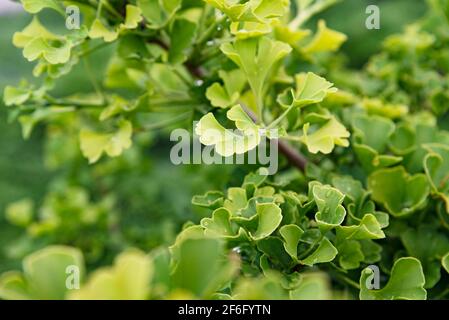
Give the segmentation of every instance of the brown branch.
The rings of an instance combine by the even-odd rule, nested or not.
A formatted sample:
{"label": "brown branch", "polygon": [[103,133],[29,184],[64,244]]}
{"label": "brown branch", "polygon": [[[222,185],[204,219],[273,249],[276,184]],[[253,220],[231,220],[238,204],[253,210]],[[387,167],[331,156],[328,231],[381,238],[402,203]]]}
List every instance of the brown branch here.
{"label": "brown branch", "polygon": [[[304,172],[308,161],[306,157],[296,150],[286,141],[282,141],[278,139],[277,141],[279,150],[289,161],[292,165]],[[250,118],[255,122],[257,122],[257,116],[247,107],[242,103],[240,103]]]}

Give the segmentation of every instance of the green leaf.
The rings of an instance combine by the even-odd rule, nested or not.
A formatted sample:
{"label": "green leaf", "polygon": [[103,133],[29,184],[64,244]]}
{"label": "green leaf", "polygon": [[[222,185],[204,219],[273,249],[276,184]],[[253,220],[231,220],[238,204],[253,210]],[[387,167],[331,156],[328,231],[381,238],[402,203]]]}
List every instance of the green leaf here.
{"label": "green leaf", "polygon": [[350,270],[359,268],[360,264],[365,258],[363,253],[361,244],[355,240],[345,240],[337,245],[339,263],[342,268],[346,270]]}
{"label": "green leaf", "polygon": [[108,29],[105,24],[103,24],[97,17],[92,24],[88,34],[91,39],[95,39],[102,38],[106,42],[111,42],[116,40],[118,36],[118,32],[117,31]]}
{"label": "green leaf", "polygon": [[444,201],[447,213],[449,213],[449,147],[442,145],[428,145],[429,154],[424,158],[424,166],[425,172],[432,188],[432,192],[440,197]]}
{"label": "green leaf", "polygon": [[83,285],[81,289],[72,293],[69,299],[80,300],[140,300],[147,299],[150,292],[149,286],[153,272],[153,267],[151,259],[142,252],[135,250],[129,250],[116,257],[113,267],[105,267],[98,270],[90,276],[87,283]]}
{"label": "green leaf", "polygon": [[372,214],[365,214],[361,220],[359,225],[343,226],[339,226],[337,229],[337,237],[347,240],[346,239],[360,240],[367,239],[380,239],[385,238],[385,233],[381,230],[381,226],[376,217]]}
{"label": "green leaf", "polygon": [[376,151],[380,153],[384,153],[386,149],[389,139],[395,130],[395,124],[390,120],[382,117],[376,116],[359,115],[354,118],[353,122],[354,134],[354,138],[357,143],[366,145],[370,147]]}
{"label": "green leaf", "polygon": [[318,30],[316,34],[309,44],[303,49],[305,53],[309,54],[313,54],[319,52],[332,52],[337,51],[340,47],[347,39],[346,35],[328,28],[324,20],[320,20],[318,23]]}
{"label": "green leaf", "polygon": [[368,177],[368,188],[372,193],[372,199],[381,204],[387,209],[389,213],[396,217],[405,216],[411,214],[425,205],[429,191],[429,187],[426,176],[422,174],[417,174],[412,176],[407,173],[403,167],[397,167],[389,169],[382,169],[375,172]]}
{"label": "green leaf", "polygon": [[396,261],[392,269],[390,278],[387,284],[383,289],[377,290],[371,290],[366,287],[373,274],[373,270],[369,268],[364,269],[361,274],[360,281],[360,299],[363,300],[425,300],[427,296],[427,292],[423,287],[425,283],[425,280],[421,264],[418,259],[408,257],[404,258],[401,258]]}
{"label": "green leaf", "polygon": [[296,225],[291,224],[289,225],[285,225],[281,227],[279,231],[281,235],[284,240],[284,247],[286,252],[295,260],[297,260],[297,255],[298,245],[302,236],[304,232],[300,227]]}
{"label": "green leaf", "polygon": [[332,293],[328,277],[323,273],[301,273],[301,278],[299,286],[293,290],[290,291],[289,295],[291,300],[330,300],[332,297]]}
{"label": "green leaf", "polygon": [[242,154],[257,147],[261,141],[261,137],[259,133],[259,127],[255,125],[239,104],[230,109],[227,113],[228,118],[235,122],[236,126],[243,134],[238,134],[224,128],[216,119],[212,113],[209,113],[202,117],[195,127],[195,131],[199,138],[201,143],[207,146],[214,146],[217,153],[226,157],[236,154]]}
{"label": "green leaf", "polygon": [[330,241],[326,238],[324,238],[320,243],[317,249],[310,255],[304,259],[300,261],[300,263],[308,266],[312,266],[319,263],[324,263],[333,261],[335,257],[336,257],[338,252],[337,250]]}
{"label": "green leaf", "polygon": [[266,23],[270,22],[269,19],[277,18],[283,16],[288,9],[290,1],[282,0],[275,2],[268,0],[250,0],[245,3],[241,3],[231,0],[203,0],[207,3],[218,9],[224,13],[233,21],[237,21],[241,22],[244,21]]}
{"label": "green leaf", "polygon": [[431,288],[436,285],[440,278],[440,270],[441,266],[440,259],[445,253],[449,251],[449,240],[446,235],[429,226],[422,225],[416,230],[410,228],[400,234],[400,238],[406,249],[409,256],[419,259],[422,264],[426,282],[425,288]]}
{"label": "green leaf", "polygon": [[23,274],[16,272],[4,274],[0,279],[0,297],[7,299],[20,299],[24,298],[29,299],[52,299],[57,300],[64,299],[68,291],[67,284],[69,274],[67,273],[68,267],[74,267],[78,268],[79,274],[79,280],[81,281],[84,274],[84,263],[82,254],[78,249],[62,246],[49,246],[34,253],[26,257],[23,262]]}
{"label": "green leaf", "polygon": [[167,24],[174,15],[181,7],[181,0],[137,0],[137,6],[142,10],[142,14],[149,23],[148,27],[153,29],[157,29],[161,28]]}
{"label": "green leaf", "polygon": [[108,156],[113,157],[119,156],[125,150],[131,147],[132,143],[131,139],[132,133],[132,125],[129,121],[124,120],[120,121],[118,131],[111,133],[100,133],[86,129],[82,129],[80,133],[80,144],[81,150],[84,156],[89,159],[89,163],[94,163],[99,160],[103,153],[106,153]]}
{"label": "green leaf", "polygon": [[325,79],[309,71],[307,74],[303,73],[295,75],[296,83],[296,90],[291,89],[286,91],[278,97],[279,104],[285,108],[296,107],[301,108],[308,105],[322,102],[327,95],[331,93],[335,93],[337,89],[333,87],[333,83],[329,82]]}
{"label": "green leaf", "polygon": [[340,225],[343,221],[346,215],[346,211],[342,204],[345,196],[338,190],[329,186],[315,185],[312,190],[313,196],[314,199],[318,208],[318,211],[315,215],[315,219],[322,230],[329,230],[335,227]]}
{"label": "green leaf", "polygon": [[223,53],[230,59],[239,66],[246,76],[253,93],[259,103],[258,108],[261,108],[260,103],[263,96],[264,88],[266,87],[270,73],[277,63],[284,57],[291,52],[291,46],[279,41],[274,41],[266,37],[259,37],[242,40],[237,40],[233,43],[226,43],[220,46]]}
{"label": "green leaf", "polygon": [[213,213],[211,218],[203,218],[200,223],[205,229],[205,235],[217,235],[223,237],[231,237],[235,235],[234,231],[231,225],[230,219],[231,215],[227,209],[223,208],[217,208]]}
{"label": "green leaf", "polygon": [[350,145],[348,139],[350,135],[349,131],[337,120],[333,116],[329,121],[312,133],[309,134],[310,123],[306,123],[303,127],[303,135],[300,139],[307,147],[310,152],[315,154],[320,152],[324,154],[328,154],[332,152],[336,145],[346,147]]}
{"label": "green leaf", "polygon": [[125,23],[121,25],[122,28],[129,29],[134,29],[138,27],[139,23],[143,20],[142,13],[141,9],[139,7],[132,5],[128,4],[127,6],[126,4],[126,12]]}
{"label": "green leaf", "polygon": [[282,213],[280,208],[276,205],[272,203],[257,203],[256,208],[258,221],[258,225],[257,230],[253,233],[250,232],[249,234],[252,239],[257,241],[267,237],[273,233],[277,229],[280,224],[282,220]]}
{"label": "green leaf", "polygon": [[23,30],[19,32],[15,32],[13,38],[13,43],[15,47],[23,48],[31,41],[36,38],[41,38],[49,40],[56,40],[60,38],[58,36],[48,31],[40,22],[37,16],[34,16],[30,24],[26,26]]}
{"label": "green leaf", "polygon": [[71,54],[72,44],[70,41],[62,40],[52,40],[41,37],[36,37],[28,42],[25,46],[23,52],[23,56],[29,61],[33,61],[37,59],[42,58],[51,64],[62,64],[68,62]]}
{"label": "green leaf", "polygon": [[8,205],[5,210],[5,216],[8,221],[13,224],[18,226],[25,227],[31,223],[33,216],[33,210],[34,204],[32,200],[27,198],[14,202]]}
{"label": "green leaf", "polygon": [[194,294],[197,298],[208,298],[222,286],[231,279],[237,268],[237,264],[226,257],[223,242],[218,239],[200,238],[187,238],[179,244],[179,255],[174,260],[174,268],[172,276],[172,285],[176,288],[183,289]]}
{"label": "green leaf", "polygon": [[3,98],[6,106],[16,105],[20,105],[27,101],[30,97],[31,97],[32,93],[29,89],[23,88],[18,87],[6,86],[4,90]]}
{"label": "green leaf", "polygon": [[202,195],[195,195],[192,199],[192,204],[198,206],[207,208],[212,209],[216,209],[222,206],[223,206],[223,199],[224,197],[222,192],[218,191],[209,191]]}
{"label": "green leaf", "polygon": [[170,38],[169,61],[175,64],[179,63],[183,63],[187,58],[186,52],[190,47],[195,37],[196,33],[197,25],[194,23],[186,19],[182,19],[178,18],[173,23],[170,30]]}
{"label": "green leaf", "polygon": [[30,13],[35,14],[41,11],[42,9],[49,8],[53,9],[65,16],[65,11],[59,2],[55,0],[21,0],[22,3],[25,10],[26,11]]}
{"label": "green leaf", "polygon": [[442,265],[445,270],[449,273],[449,251],[441,260]]}
{"label": "green leaf", "polygon": [[213,106],[223,108],[227,108],[235,104],[239,100],[241,92],[246,83],[245,75],[243,73],[239,68],[234,70],[228,71],[219,70],[219,77],[223,80],[224,86],[216,82],[209,87],[206,92],[206,96],[210,101]]}

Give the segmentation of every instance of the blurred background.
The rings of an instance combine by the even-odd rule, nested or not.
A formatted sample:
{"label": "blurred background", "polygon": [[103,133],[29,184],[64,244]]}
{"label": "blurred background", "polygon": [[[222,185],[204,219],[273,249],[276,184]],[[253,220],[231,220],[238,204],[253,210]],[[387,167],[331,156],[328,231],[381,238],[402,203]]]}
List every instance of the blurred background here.
{"label": "blurred background", "polygon": [[[87,260],[90,266],[107,263],[115,253],[127,245],[149,249],[156,246],[172,242],[176,233],[187,220],[198,221],[202,215],[201,211],[191,207],[191,196],[213,189],[223,189],[224,183],[240,183],[239,170],[231,167],[174,166],[169,161],[169,147],[163,132],[155,132],[141,137],[144,152],[129,152],[121,159],[103,161],[99,166],[89,167],[83,158],[56,166],[46,155],[46,149],[53,148],[43,138],[48,129],[42,125],[36,128],[28,140],[23,139],[18,121],[8,123],[7,110],[0,100],[0,272],[17,267],[24,255],[49,243],[63,243],[88,248]],[[349,39],[343,48],[349,66],[356,68],[364,65],[369,57],[380,50],[382,41],[388,35],[402,31],[405,25],[415,20],[425,12],[424,0],[345,0],[330,9],[318,17],[325,19],[330,27],[347,34]],[[33,66],[22,57],[21,50],[14,47],[11,42],[14,32],[22,30],[32,19],[21,10],[20,6],[7,0],[0,0],[0,95],[7,84],[16,85],[23,78],[34,81],[31,74]],[[90,91],[90,85],[82,81],[83,69],[77,69],[57,83],[57,92],[62,93]],[[365,8],[371,4],[377,4],[381,11],[381,30],[367,30],[365,26]],[[14,210],[32,215],[26,227],[11,222],[6,215],[8,204],[21,200]],[[91,58],[91,63],[99,80],[107,62],[108,50],[103,50]],[[63,27],[52,13],[45,13],[43,21],[56,30]],[[96,212],[93,219],[96,223],[95,229],[86,222],[85,212]],[[64,235],[57,232],[56,224],[61,224],[64,217]],[[78,214],[82,216],[83,226],[74,217]],[[232,173],[233,179],[229,182],[226,176]],[[317,24],[311,21],[311,29]]]}

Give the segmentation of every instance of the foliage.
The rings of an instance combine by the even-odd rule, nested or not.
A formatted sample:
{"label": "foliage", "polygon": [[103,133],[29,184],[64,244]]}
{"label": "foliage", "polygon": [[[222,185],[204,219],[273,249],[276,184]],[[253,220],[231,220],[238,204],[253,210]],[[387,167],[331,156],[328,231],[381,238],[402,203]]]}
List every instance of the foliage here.
{"label": "foliage", "polygon": [[[348,69],[338,52],[348,37],[319,19],[314,32],[308,29],[313,17],[338,2],[333,0],[264,0],[74,1],[80,8],[84,19],[80,29],[56,33],[44,24],[40,14],[49,10],[64,16],[66,1],[22,0],[23,8],[33,16],[31,23],[13,36],[13,44],[22,50],[23,57],[34,64],[33,75],[39,81],[25,81],[5,87],[3,97],[11,119],[20,122],[25,139],[44,123],[46,165],[60,172],[42,201],[24,198],[10,204],[5,211],[8,222],[26,231],[18,243],[7,248],[10,257],[23,258],[22,271],[5,272],[0,279],[0,299],[326,299],[356,298],[365,299],[448,299],[449,211],[449,149],[447,80],[448,16],[442,0],[430,1],[427,15],[398,34],[385,39],[382,52],[372,57],[366,67],[358,70]],[[178,185],[177,175],[171,175],[174,184],[148,191],[147,180],[158,174],[151,164],[159,157],[147,151],[178,126],[193,130],[203,145],[213,147],[218,154],[228,157],[245,154],[259,146],[264,138],[283,143],[279,172],[269,177],[264,166],[201,167],[204,194],[193,196],[193,207],[174,210],[200,213],[177,216],[178,233],[150,215],[139,227],[131,227],[126,211],[162,212],[170,202],[196,188],[192,172],[190,185]],[[91,82],[90,90],[61,93],[56,90],[58,83],[75,72],[81,63],[87,67],[83,79]],[[109,55],[101,77],[91,74],[89,58],[107,48]],[[66,268],[75,265],[80,271],[81,290],[66,287]],[[372,265],[381,267],[381,288],[368,288],[366,283],[376,275]],[[171,165],[164,167],[162,180],[170,180]]]}

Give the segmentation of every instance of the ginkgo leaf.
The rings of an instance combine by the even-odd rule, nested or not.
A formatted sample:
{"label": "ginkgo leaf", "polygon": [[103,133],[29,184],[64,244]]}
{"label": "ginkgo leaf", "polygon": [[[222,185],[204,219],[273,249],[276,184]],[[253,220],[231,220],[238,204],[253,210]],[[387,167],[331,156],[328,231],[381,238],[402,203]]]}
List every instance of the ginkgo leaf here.
{"label": "ginkgo leaf", "polygon": [[338,190],[330,186],[317,184],[312,187],[312,193],[317,206],[318,207],[318,211],[315,216],[315,219],[320,227],[321,228],[326,231],[330,229],[340,225],[343,221],[346,215],[346,211],[342,204],[345,196]]}
{"label": "ginkgo leaf", "polygon": [[153,272],[153,267],[151,259],[142,252],[135,250],[129,250],[116,257],[113,266],[101,268],[91,275],[87,283],[82,286],[80,290],[76,290],[71,293],[70,299],[77,300],[89,300],[93,299],[102,300],[141,300],[146,299],[150,291],[149,285]]}
{"label": "ginkgo leaf", "polygon": [[259,127],[253,123],[243,110],[240,105],[232,107],[228,112],[228,118],[236,122],[236,127],[242,131],[242,134],[234,133],[233,131],[225,129],[216,119],[212,113],[209,113],[202,117],[195,127],[195,131],[199,138],[201,143],[208,146],[214,146],[217,153],[226,157],[231,156],[234,154],[242,154],[257,147],[261,140],[261,136],[259,133]]}
{"label": "ginkgo leaf", "polygon": [[170,34],[170,39],[169,58],[170,62],[175,63],[183,63],[187,58],[186,51],[191,45],[193,41],[196,34],[197,26],[196,24],[186,19],[182,19],[178,18],[173,23],[171,27]]}
{"label": "ginkgo leaf", "polygon": [[120,155],[125,150],[131,147],[132,143],[131,139],[132,133],[132,124],[128,121],[124,120],[119,123],[119,126],[117,132],[111,133],[101,133],[89,130],[90,129],[82,129],[80,133],[80,144],[81,150],[84,156],[89,159],[89,163],[93,163],[99,160],[103,153],[106,153],[108,156],[113,157]]}
{"label": "ginkgo leaf", "polygon": [[28,89],[18,87],[6,86],[4,90],[3,96],[4,102],[6,106],[16,105],[20,105],[27,101],[31,96],[33,92]]}
{"label": "ginkgo leaf", "polygon": [[34,299],[41,300],[45,299],[52,300],[60,300],[64,299],[69,290],[67,286],[68,275],[67,270],[73,270],[75,267],[78,271],[79,281],[82,281],[84,276],[84,262],[82,254],[78,249],[64,246],[50,246],[26,256],[23,262],[23,273],[17,272],[4,273],[0,278],[0,297],[6,299]]}
{"label": "ginkgo leaf", "polygon": [[42,9],[49,8],[53,9],[57,11],[63,15],[65,15],[65,10],[64,12],[63,8],[60,3],[56,0],[20,0],[22,3],[25,10],[30,13],[35,14],[41,11]]}
{"label": "ginkgo leaf", "polygon": [[449,213],[449,148],[445,145],[438,145],[428,145],[427,148],[429,151],[428,155],[424,159],[424,168],[432,189],[432,192],[439,196],[444,201],[447,213]]}
{"label": "ginkgo leaf", "polygon": [[360,225],[343,226],[339,226],[337,230],[337,237],[345,239],[363,240],[364,239],[380,239],[385,238],[385,235],[381,228],[381,226],[376,217],[372,214],[365,214],[359,224]]}
{"label": "ginkgo leaf", "polygon": [[300,227],[296,225],[291,224],[289,225],[285,225],[280,228],[279,232],[283,238],[284,240],[284,247],[286,252],[295,260],[297,259],[297,254],[298,246],[300,239],[304,232]]}
{"label": "ginkgo leaf", "polygon": [[449,273],[449,252],[444,256],[443,256],[442,260],[441,260],[443,268]]}
{"label": "ginkgo leaf", "polygon": [[228,71],[219,70],[219,77],[223,80],[224,86],[216,82],[211,85],[206,91],[206,96],[211,102],[212,106],[223,108],[227,108],[233,105],[237,102],[240,97],[241,92],[246,83],[245,75],[243,73],[239,68],[234,70]]}
{"label": "ginkgo leaf", "polygon": [[240,67],[245,74],[256,99],[261,99],[268,76],[277,62],[291,52],[291,48],[288,44],[278,41],[274,41],[267,37],[263,36],[264,37],[253,38],[242,40],[238,40],[233,43],[224,43],[220,48],[225,55]]}
{"label": "ginkgo leaf", "polygon": [[346,240],[341,242],[337,244],[338,256],[338,260],[341,267],[346,270],[350,270],[359,268],[360,264],[365,258],[363,253],[361,244],[355,240]]}
{"label": "ginkgo leaf", "polygon": [[279,104],[285,108],[292,107],[296,107],[300,108],[312,104],[322,102],[328,94],[336,92],[338,90],[332,86],[333,84],[325,79],[309,71],[307,74],[302,73],[295,76],[296,82],[296,90],[291,89],[286,91],[278,97]]}
{"label": "ginkgo leaf", "polygon": [[319,263],[324,263],[332,261],[336,257],[338,252],[337,250],[330,241],[326,238],[324,238],[320,243],[316,250],[314,252],[304,259],[300,261],[300,263],[308,266],[312,266]]}
{"label": "ginkgo leaf", "polygon": [[127,6],[126,4],[126,10],[125,23],[120,26],[126,29],[133,29],[137,28],[138,24],[143,20],[142,14],[142,10],[138,7],[133,5],[128,4]]}
{"label": "ginkgo leaf", "polygon": [[227,209],[223,208],[219,208],[214,211],[211,218],[203,218],[200,223],[205,229],[205,235],[218,235],[224,237],[229,237],[234,236],[234,231],[231,225],[230,219],[231,215]]}
{"label": "ginkgo leaf", "polygon": [[262,203],[256,205],[257,216],[258,220],[258,225],[257,229],[254,233],[250,233],[250,237],[254,240],[260,240],[267,237],[273,233],[277,229],[280,224],[282,219],[282,215],[281,210],[278,206],[272,203]]}
{"label": "ginkgo leaf", "polygon": [[403,167],[397,167],[389,169],[383,169],[376,171],[368,177],[368,187],[372,194],[372,199],[377,202],[381,203],[392,215],[397,217],[411,214],[422,207],[426,203],[430,188],[425,174],[417,174],[412,176],[407,173]]}
{"label": "ginkgo leaf", "polygon": [[53,40],[45,39],[41,37],[37,37],[27,43],[24,48],[23,53],[24,57],[30,61],[33,61],[37,59],[42,58],[49,62],[51,64],[61,64],[65,63],[69,61],[72,47],[72,44],[68,41]]}
{"label": "ginkgo leaf", "polygon": [[407,257],[396,260],[392,269],[389,281],[383,289],[377,290],[370,289],[368,288],[374,272],[370,267],[363,270],[360,279],[360,300],[425,300],[427,296],[426,290],[424,289],[425,279],[420,261],[414,258]]}
{"label": "ginkgo leaf", "polygon": [[106,42],[111,42],[116,40],[118,36],[118,32],[117,31],[108,29],[99,19],[95,19],[89,31],[89,37],[93,39],[102,38]]}
{"label": "ginkgo leaf", "polygon": [[329,29],[326,24],[324,20],[320,20],[318,23],[318,30],[316,34],[309,44],[303,49],[305,53],[312,54],[318,52],[326,52],[331,51],[329,52],[337,51],[343,43],[347,40],[347,36],[345,34]]}
{"label": "ginkgo leaf", "polygon": [[250,0],[245,3],[240,3],[233,0],[203,0],[207,3],[218,9],[227,15],[232,21],[268,23],[270,19],[281,17],[287,12],[289,5],[289,1],[281,0],[276,2],[268,0]]}
{"label": "ginkgo leaf", "polygon": [[349,131],[339,122],[333,117],[329,121],[314,132],[309,134],[310,123],[306,123],[303,128],[304,133],[300,140],[308,147],[309,152],[314,153],[320,152],[326,154],[331,153],[336,145],[346,147],[350,145],[348,139],[350,135]]}
{"label": "ginkgo leaf", "polygon": [[52,33],[45,28],[40,22],[37,16],[34,16],[30,24],[25,27],[22,31],[15,32],[13,36],[13,45],[19,48],[23,48],[31,41],[36,38],[41,38],[49,40],[56,40],[60,39],[60,37]]}
{"label": "ginkgo leaf", "polygon": [[142,13],[148,23],[148,27],[154,29],[161,28],[167,24],[174,15],[181,7],[182,0],[138,0],[137,5],[142,11]]}

